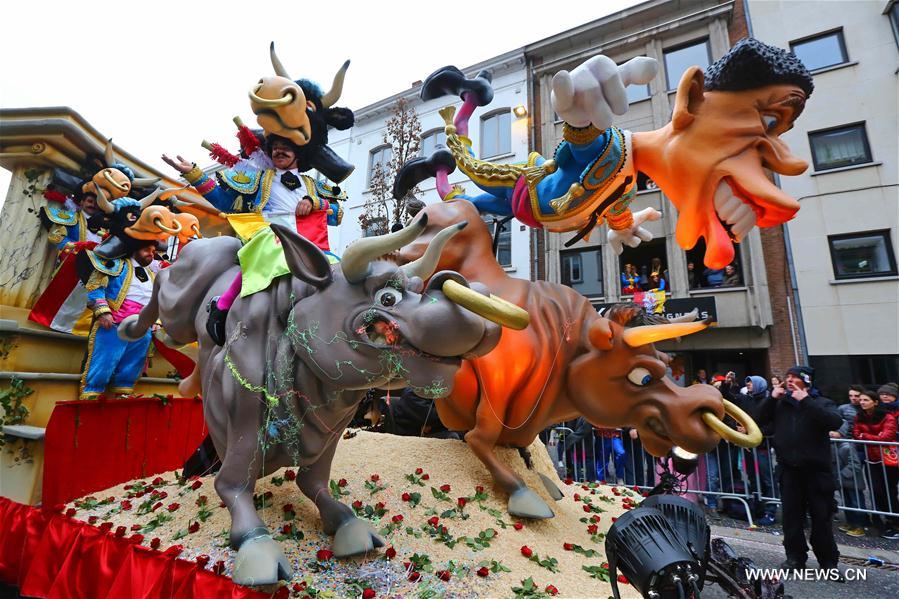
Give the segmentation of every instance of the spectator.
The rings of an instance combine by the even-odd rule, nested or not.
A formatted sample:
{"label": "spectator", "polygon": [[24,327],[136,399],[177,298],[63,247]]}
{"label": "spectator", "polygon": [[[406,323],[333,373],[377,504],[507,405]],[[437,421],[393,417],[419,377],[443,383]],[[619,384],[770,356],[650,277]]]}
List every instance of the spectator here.
{"label": "spectator", "polygon": [[895,406],[891,408],[886,408],[894,412],[897,408],[897,395],[899,395],[899,384],[893,382],[889,382],[879,388],[878,392],[880,403],[886,406]]}
{"label": "spectator", "polygon": [[696,376],[691,384],[710,384],[706,369],[701,368],[696,371]]}
{"label": "spectator", "polygon": [[623,446],[625,451],[624,462],[624,474],[625,484],[630,487],[636,486],[643,487],[654,487],[654,478],[655,460],[643,447],[636,428],[623,428],[622,433]]}
{"label": "spectator", "polygon": [[832,522],[836,507],[834,496],[835,488],[830,456],[829,431],[840,428],[842,420],[832,401],[820,395],[813,385],[814,369],[800,365],[788,369],[785,389],[781,387],[774,389],[769,397],[761,402],[758,413],[758,423],[763,426],[773,423],[773,437],[779,463],[779,484],[782,499],[784,544],[787,559],[780,567],[788,569],[804,569],[807,559],[808,547],[805,536],[805,516],[809,513],[811,520],[811,545],[821,569],[837,568],[839,554],[833,534]]}
{"label": "spectator", "polygon": [[622,294],[634,294],[639,288],[639,275],[637,274],[635,266],[631,263],[626,263],[624,272],[620,275],[622,290]]}
{"label": "spectator", "polygon": [[[616,483],[618,478],[623,478],[625,470],[624,462],[625,460],[625,451],[619,430],[608,428],[594,428],[595,441],[599,446],[596,475],[598,480]],[[610,461],[614,463],[614,477],[610,476],[607,469]]]}
{"label": "spectator", "polygon": [[833,438],[851,438],[854,423],[860,409],[859,404],[861,394],[867,392],[864,386],[855,384],[850,386],[848,392],[849,402],[838,406],[838,410],[843,420],[843,424],[838,431],[833,431],[830,436]]}
{"label": "spectator", "polygon": [[420,397],[414,393],[413,389],[406,387],[398,397],[392,396],[389,403],[385,402],[379,406],[384,416],[384,423],[382,427],[382,432],[403,436],[416,436],[445,439],[461,439],[461,435],[446,428],[438,416],[433,400]]}
{"label": "spectator", "polygon": [[[865,491],[866,487],[863,469],[863,464],[865,453],[864,446],[860,444],[842,443],[836,445],[835,453],[844,506],[850,508],[866,509]],[[843,423],[839,430],[830,432],[831,438],[852,438],[854,425],[860,408],[859,403],[861,394],[867,392],[863,385],[851,385],[848,392],[849,402],[838,407]],[[858,537],[864,535],[864,528],[869,525],[868,515],[857,511],[845,510],[846,523],[837,528],[850,536]]]}
{"label": "spectator", "polygon": [[667,281],[669,278],[667,269],[664,268],[661,259],[657,257],[655,257],[651,260],[650,273],[658,273],[661,279]]}
{"label": "spectator", "polygon": [[[866,447],[869,480],[875,506],[878,511],[899,513],[899,503],[897,503],[896,488],[899,481],[899,464],[896,460],[896,446],[870,445]],[[897,425],[894,412],[880,402],[880,398],[866,390],[860,397],[860,409],[853,430],[853,437],[858,440],[888,442],[896,440]],[[884,538],[894,540],[899,539],[899,516],[888,516],[881,520]]]}
{"label": "spectator", "polygon": [[643,265],[640,270],[640,275],[638,283],[640,288],[644,290],[647,289],[649,283],[648,270],[646,265]]}
{"label": "spectator", "polygon": [[689,288],[693,289],[697,288],[701,286],[696,274],[694,262],[690,261],[687,264],[688,282]]}
{"label": "spectator", "polygon": [[666,282],[664,278],[662,278],[658,272],[653,272],[650,276],[648,287],[649,290],[653,290],[658,289],[664,291],[666,288]]}
{"label": "spectator", "polygon": [[714,288],[721,287],[724,281],[724,269],[715,269],[707,268],[703,271],[703,275],[705,282],[705,286]]}
{"label": "spectator", "polygon": [[[737,465],[744,469],[751,488],[757,497],[775,498],[775,490],[772,463],[770,453],[770,438],[774,428],[769,424],[761,428],[766,441],[753,450],[744,450],[737,456],[741,463]],[[768,385],[764,378],[759,376],[748,376],[745,380],[745,393],[741,393],[733,399],[735,404],[756,419],[762,402],[769,397]],[[766,503],[763,516],[757,520],[757,524],[764,525],[774,525],[777,509],[777,503]],[[746,433],[745,428],[738,424],[736,427],[739,432]]]}
{"label": "spectator", "polygon": [[573,432],[565,436],[564,449],[573,470],[573,475],[576,480],[590,481],[594,480],[597,472],[593,430],[593,426],[583,417],[579,417],[571,425]]}
{"label": "spectator", "polygon": [[775,388],[784,386],[783,379],[778,375],[772,375],[770,382],[769,388],[772,392]]}
{"label": "spectator", "polygon": [[728,264],[724,270],[724,278],[722,286],[741,286],[743,283],[741,278],[734,264]]}

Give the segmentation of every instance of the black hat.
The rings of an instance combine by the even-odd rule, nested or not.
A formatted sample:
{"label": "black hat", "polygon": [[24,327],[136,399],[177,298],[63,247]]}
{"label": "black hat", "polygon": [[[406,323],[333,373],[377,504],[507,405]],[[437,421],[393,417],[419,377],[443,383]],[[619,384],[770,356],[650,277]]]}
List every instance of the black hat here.
{"label": "black hat", "polygon": [[811,386],[813,384],[814,370],[812,367],[803,365],[797,365],[787,369],[787,374],[791,374],[803,380],[807,386]]}

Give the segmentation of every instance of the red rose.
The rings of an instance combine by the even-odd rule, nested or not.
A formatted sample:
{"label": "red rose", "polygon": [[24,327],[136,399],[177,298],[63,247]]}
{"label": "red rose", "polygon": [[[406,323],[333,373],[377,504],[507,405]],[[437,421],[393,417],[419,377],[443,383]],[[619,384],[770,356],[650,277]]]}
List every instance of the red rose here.
{"label": "red rose", "polygon": [[484,493],[484,487],[480,485],[477,485],[475,489],[476,493],[480,494]]}
{"label": "red rose", "polygon": [[374,599],[375,596],[376,598],[376,593],[373,589],[369,588],[365,588],[363,591],[362,595],[362,599]]}
{"label": "red rose", "polygon": [[284,478],[289,481],[294,481],[297,477],[295,470],[287,469],[284,474]]}
{"label": "red rose", "polygon": [[582,485],[581,489],[585,491],[589,490],[589,487],[586,485]]}
{"label": "red rose", "polygon": [[575,501],[580,501],[581,499],[581,498],[580,494],[576,493],[574,493],[573,497]]}
{"label": "red rose", "polygon": [[290,503],[283,505],[282,510],[284,512],[293,512],[294,510],[294,506]]}
{"label": "red rose", "polygon": [[644,492],[640,495],[643,497],[648,497],[649,495],[649,493],[648,492]]}
{"label": "red rose", "polygon": [[418,475],[422,475],[423,473],[423,469],[421,468],[416,468],[415,470],[415,474]]}
{"label": "red rose", "polygon": [[464,497],[460,497],[457,499],[457,503],[460,508],[462,508],[466,505],[467,501],[468,500]]}
{"label": "red rose", "polygon": [[122,500],[121,505],[122,510],[126,511],[131,510],[133,506],[132,505],[131,501],[127,500]]}
{"label": "red rose", "polygon": [[192,490],[196,490],[200,488],[202,485],[202,481],[198,480],[196,480],[192,483],[191,488]]}
{"label": "red rose", "polygon": [[619,575],[616,580],[620,583],[625,584],[629,584],[629,582],[627,578],[623,575]]}
{"label": "red rose", "polygon": [[601,519],[602,518],[598,515],[592,515],[590,519],[591,522],[596,523],[600,521]]}
{"label": "red rose", "polygon": [[489,571],[487,567],[480,567],[476,572],[477,575],[481,577],[486,577],[489,575]]}
{"label": "red rose", "polygon": [[611,520],[613,523],[617,521],[617,517],[612,517]]}
{"label": "red rose", "polygon": [[381,510],[385,508],[385,504],[382,502],[377,502],[375,505],[375,509],[377,510]]}
{"label": "red rose", "polygon": [[162,507],[163,503],[160,501],[158,501],[152,506],[151,511],[154,511],[159,508]]}
{"label": "red rose", "polygon": [[108,522],[104,522],[99,526],[99,530],[100,530],[105,533],[106,532],[110,531],[112,528],[113,524],[114,523],[106,521]]}
{"label": "red rose", "polygon": [[144,541],[144,535],[140,534],[136,534],[131,536],[129,540],[133,543],[139,545]]}
{"label": "red rose", "polygon": [[385,550],[385,556],[389,559],[393,559],[396,555],[397,553],[395,549],[391,546]]}
{"label": "red rose", "polygon": [[159,491],[161,492],[156,492],[156,495],[158,499],[164,499],[168,497],[168,496],[167,492],[163,491]]}
{"label": "red rose", "polygon": [[525,545],[520,548],[520,551],[522,555],[528,558],[529,558],[533,555],[533,551],[527,546]]}
{"label": "red rose", "polygon": [[592,534],[596,534],[598,531],[598,526],[594,524],[590,524],[587,528],[588,533]]}
{"label": "red rose", "polygon": [[632,487],[633,491],[638,492],[640,491],[639,487],[636,485],[635,485]]}
{"label": "red rose", "polygon": [[172,557],[176,557],[183,552],[183,546],[179,544],[180,545],[174,545],[170,547],[164,551],[164,555]]}
{"label": "red rose", "polygon": [[397,523],[399,523],[403,521],[403,517],[401,514],[397,514],[392,517],[392,522]]}
{"label": "red rose", "polygon": [[120,537],[124,537],[128,529],[124,526],[118,526],[115,532],[115,536]]}
{"label": "red rose", "polygon": [[444,534],[446,534],[448,533],[448,529],[444,526],[441,526],[440,528],[440,532]]}
{"label": "red rose", "polygon": [[138,524],[133,524],[130,528],[131,531],[139,531],[142,527],[142,525]]}
{"label": "red rose", "polygon": [[363,507],[363,503],[359,500],[356,500],[352,502],[352,507],[355,509],[360,509]]}
{"label": "red rose", "polygon": [[546,586],[545,591],[548,594],[554,596],[558,594],[559,593],[558,589],[554,586],[550,584]]}
{"label": "red rose", "polygon": [[173,512],[179,509],[180,505],[179,503],[175,502],[170,504],[167,508],[168,512]]}
{"label": "red rose", "polygon": [[196,564],[200,567],[204,569],[211,559],[209,555],[204,554],[199,554],[195,559]]}
{"label": "red rose", "polygon": [[317,561],[325,561],[330,560],[333,556],[333,551],[326,549],[322,549],[317,551],[316,556]]}
{"label": "red rose", "polygon": [[126,485],[122,488],[125,490],[130,490],[132,487],[132,485],[128,484],[130,485]]}
{"label": "red rose", "polygon": [[408,492],[404,492],[401,497],[402,501],[407,502],[411,500],[411,496]]}
{"label": "red rose", "polygon": [[421,476],[422,480],[429,480],[429,474],[426,473]]}
{"label": "red rose", "polygon": [[154,537],[151,541],[149,546],[153,549],[157,549],[161,546],[161,541],[158,537]]}
{"label": "red rose", "polygon": [[370,476],[370,480],[374,482],[380,481],[379,480],[379,475],[377,474],[373,474]]}
{"label": "red rose", "polygon": [[197,498],[196,503],[197,507],[198,506],[206,505],[208,502],[208,497],[204,495],[202,495]]}
{"label": "red rose", "polygon": [[573,549],[573,545],[570,543],[566,543],[568,542],[564,543],[563,544],[563,549],[567,551],[572,551]]}
{"label": "red rose", "polygon": [[439,522],[439,518],[436,516],[431,516],[433,517],[429,518],[428,523],[429,524],[436,527],[437,526]]}
{"label": "red rose", "polygon": [[445,570],[441,570],[436,573],[438,578],[443,581],[449,581],[451,578],[451,574],[449,571]]}
{"label": "red rose", "polygon": [[222,575],[225,569],[225,564],[223,560],[218,560],[213,567],[213,571],[215,574]]}
{"label": "red rose", "polygon": [[98,519],[98,517],[96,516],[90,516],[88,519],[88,523],[92,525],[96,523]]}
{"label": "red rose", "polygon": [[513,528],[516,530],[520,530],[522,529],[524,525],[520,522],[514,522],[513,524]]}
{"label": "red rose", "polygon": [[72,508],[68,508],[65,513],[65,516],[70,518],[74,517],[76,513],[76,509]]}
{"label": "red rose", "polygon": [[588,513],[591,511],[591,507],[589,504],[585,504],[584,506],[583,504],[583,511]]}
{"label": "red rose", "polygon": [[163,483],[164,482],[162,478],[161,477],[157,477],[152,480],[152,485],[159,485]]}
{"label": "red rose", "polygon": [[451,487],[449,484],[445,484],[440,486],[439,490],[445,493],[447,493],[451,491]]}
{"label": "red rose", "polygon": [[407,576],[408,580],[414,582],[418,581],[421,577],[421,575],[419,572],[412,570],[414,571],[409,572]]}
{"label": "red rose", "polygon": [[200,528],[200,524],[198,521],[194,521],[189,524],[188,528],[188,532],[191,533],[196,533]]}
{"label": "red rose", "polygon": [[574,482],[572,478],[568,477],[564,481],[566,485],[570,485]]}
{"label": "red rose", "polygon": [[283,526],[282,526],[281,530],[282,534],[288,535],[292,533],[292,525],[288,523]]}
{"label": "red rose", "polygon": [[273,492],[271,491],[267,491],[263,494],[263,498],[266,499],[271,499],[273,496]]}
{"label": "red rose", "polygon": [[342,478],[338,480],[338,487],[346,487],[347,485],[348,484],[346,479]]}

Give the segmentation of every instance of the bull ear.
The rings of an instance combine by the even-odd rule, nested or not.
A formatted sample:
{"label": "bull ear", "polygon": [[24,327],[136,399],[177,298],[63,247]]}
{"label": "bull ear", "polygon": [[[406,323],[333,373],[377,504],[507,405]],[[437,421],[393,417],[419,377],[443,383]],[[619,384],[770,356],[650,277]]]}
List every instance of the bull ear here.
{"label": "bull ear", "polygon": [[697,65],[686,70],[680,80],[677,89],[674,108],[672,114],[672,124],[675,131],[683,130],[692,123],[704,100],[704,76],[702,71]]}
{"label": "bull ear", "polygon": [[351,128],[354,124],[354,114],[350,109],[341,107],[335,107],[324,111],[326,123],[338,130],[345,130]]}
{"label": "bull ear", "polygon": [[332,281],[331,267],[325,254],[309,240],[287,227],[273,223],[271,227],[282,246],[287,264],[293,276],[320,289],[327,287]]}
{"label": "bull ear", "polygon": [[590,325],[588,332],[588,338],[592,346],[597,349],[602,351],[606,351],[611,349],[613,345],[612,339],[613,335],[613,331],[611,327],[611,323],[607,318],[600,317]]}

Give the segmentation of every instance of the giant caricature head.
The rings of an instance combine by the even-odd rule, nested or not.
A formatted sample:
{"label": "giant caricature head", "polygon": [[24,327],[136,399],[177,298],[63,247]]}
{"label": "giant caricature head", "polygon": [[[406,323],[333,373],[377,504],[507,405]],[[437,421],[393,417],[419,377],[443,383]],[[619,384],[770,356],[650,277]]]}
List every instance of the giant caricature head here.
{"label": "giant caricature head", "polygon": [[793,217],[800,205],[771,181],[765,169],[784,175],[799,175],[807,169],[807,163],[793,155],[780,136],[791,128],[813,90],[812,78],[799,59],[784,50],[747,38],[738,43],[723,57],[709,67],[705,76],[697,66],[684,72],[678,86],[671,123],[659,131],[634,134],[636,168],[645,172],[660,186],[678,209],[679,217],[676,232],[677,244],[686,249],[693,248],[701,236],[706,242],[705,265],[721,269],[734,259],[733,242],[741,242],[754,226],[767,227],[781,224]]}

